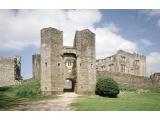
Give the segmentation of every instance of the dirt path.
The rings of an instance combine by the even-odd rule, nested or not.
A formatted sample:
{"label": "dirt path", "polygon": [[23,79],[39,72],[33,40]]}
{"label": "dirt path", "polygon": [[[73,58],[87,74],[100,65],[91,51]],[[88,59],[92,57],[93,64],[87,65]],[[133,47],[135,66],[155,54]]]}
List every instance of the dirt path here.
{"label": "dirt path", "polygon": [[58,95],[61,97],[51,100],[45,100],[36,102],[32,102],[17,106],[13,108],[7,110],[12,111],[69,111],[74,109],[70,107],[70,104],[74,102],[74,101],[77,97],[78,95],[74,93],[65,93],[62,95]]}

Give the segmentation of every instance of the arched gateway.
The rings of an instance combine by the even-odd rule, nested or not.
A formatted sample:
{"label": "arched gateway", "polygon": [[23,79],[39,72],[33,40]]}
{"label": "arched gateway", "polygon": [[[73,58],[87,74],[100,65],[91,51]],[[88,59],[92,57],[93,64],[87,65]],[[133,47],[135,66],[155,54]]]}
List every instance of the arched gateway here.
{"label": "arched gateway", "polygon": [[76,68],[76,61],[77,57],[74,49],[69,47],[65,47],[63,48],[64,54],[63,53],[64,68],[64,92],[75,92],[75,88],[76,90],[75,86],[77,77]]}
{"label": "arched gateway", "polygon": [[74,80],[68,79],[67,78],[64,82],[64,92],[74,92],[75,88],[75,84]]}
{"label": "arched gateway", "polygon": [[96,76],[96,68],[95,64],[96,60],[95,55],[95,34],[91,32],[91,31],[87,29],[80,31],[76,31],[73,47],[69,47],[63,46],[63,32],[58,30],[54,28],[48,27],[50,28],[45,28],[41,30],[41,56],[40,54],[41,60],[41,89],[42,93],[47,94],[61,94],[66,91],[73,91],[78,94],[95,94]]}

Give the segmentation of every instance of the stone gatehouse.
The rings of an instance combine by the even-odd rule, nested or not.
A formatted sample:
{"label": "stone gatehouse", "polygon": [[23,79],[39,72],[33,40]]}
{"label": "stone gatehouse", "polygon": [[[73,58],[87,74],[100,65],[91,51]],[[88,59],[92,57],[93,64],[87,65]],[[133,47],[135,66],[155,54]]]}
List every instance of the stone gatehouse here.
{"label": "stone gatehouse", "polygon": [[[39,55],[33,55],[33,75],[35,79],[41,79],[41,89],[42,93],[49,95],[52,94],[61,94],[66,91],[73,91],[78,94],[94,94],[95,92],[96,80],[96,67],[95,46],[95,34],[91,32],[91,31],[87,29],[80,31],[76,31],[73,47],[67,46],[63,46],[63,32],[58,30],[54,28],[48,27],[50,28],[45,28],[41,30],[41,54]],[[42,69],[39,71],[40,67]]]}

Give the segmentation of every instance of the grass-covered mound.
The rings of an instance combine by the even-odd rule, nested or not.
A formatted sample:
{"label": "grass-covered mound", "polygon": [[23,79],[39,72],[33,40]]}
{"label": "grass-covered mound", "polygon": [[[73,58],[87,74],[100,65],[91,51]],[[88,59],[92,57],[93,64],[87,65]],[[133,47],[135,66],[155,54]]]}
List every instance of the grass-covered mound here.
{"label": "grass-covered mound", "polygon": [[29,80],[20,85],[11,87],[9,88],[4,88],[6,87],[0,88],[0,108],[5,108],[10,107],[14,105],[21,104],[23,102],[30,101],[41,100],[45,99],[54,98],[54,96],[45,96],[41,94],[40,89],[40,81],[38,80]]}

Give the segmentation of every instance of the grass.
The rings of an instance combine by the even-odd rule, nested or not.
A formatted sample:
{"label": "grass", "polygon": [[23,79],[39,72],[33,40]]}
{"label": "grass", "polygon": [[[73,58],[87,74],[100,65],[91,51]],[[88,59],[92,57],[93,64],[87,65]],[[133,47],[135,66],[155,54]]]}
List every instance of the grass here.
{"label": "grass", "polygon": [[31,101],[35,101],[47,99],[55,98],[55,96],[45,96],[41,94],[40,89],[40,81],[38,80],[29,80],[31,81],[24,82],[22,85],[10,87],[11,88],[0,88],[0,108],[4,108],[13,107],[17,105],[21,104],[25,102]]}
{"label": "grass", "polygon": [[129,92],[137,91],[137,89],[133,86],[129,85],[125,85],[119,84],[119,87],[121,91],[131,91]]}
{"label": "grass", "polygon": [[76,110],[81,111],[160,111],[160,93],[146,93],[128,92],[123,92],[116,98],[111,98],[96,96],[98,95],[92,96],[80,96],[76,102],[70,105],[76,109]]}

